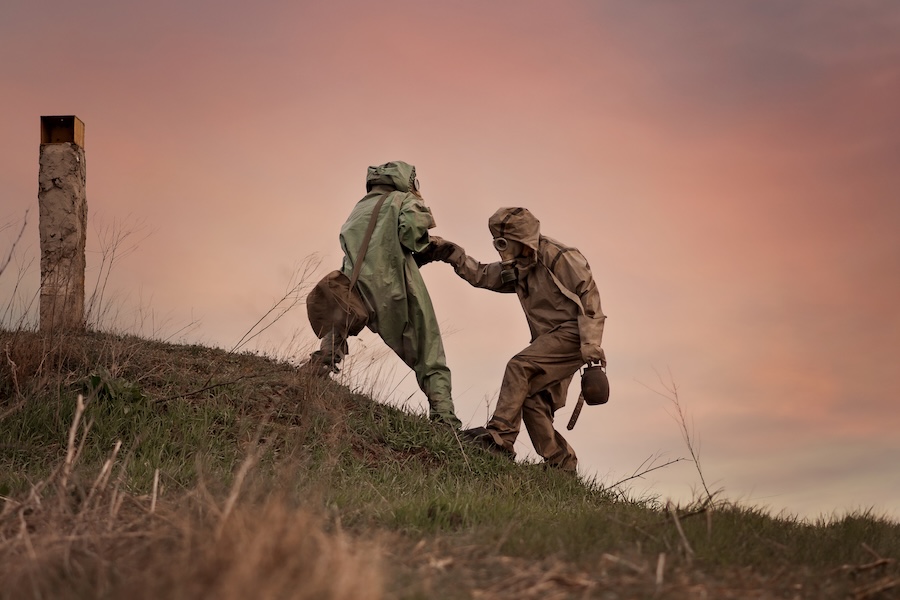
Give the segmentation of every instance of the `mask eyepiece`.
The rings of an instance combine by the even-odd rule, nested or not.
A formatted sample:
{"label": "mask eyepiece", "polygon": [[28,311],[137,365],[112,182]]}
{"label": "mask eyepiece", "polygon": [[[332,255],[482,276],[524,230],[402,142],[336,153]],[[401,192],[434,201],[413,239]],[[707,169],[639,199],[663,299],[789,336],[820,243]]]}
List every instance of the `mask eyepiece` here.
{"label": "mask eyepiece", "polygon": [[493,239],[493,245],[495,249],[499,252],[503,252],[507,250],[509,246],[508,240],[502,237],[498,237]]}

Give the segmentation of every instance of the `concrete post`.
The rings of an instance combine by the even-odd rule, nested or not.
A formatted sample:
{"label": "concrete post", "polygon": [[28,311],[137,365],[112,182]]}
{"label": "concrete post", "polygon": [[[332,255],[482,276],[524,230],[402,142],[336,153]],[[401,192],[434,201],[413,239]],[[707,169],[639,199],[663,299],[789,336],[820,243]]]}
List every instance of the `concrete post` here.
{"label": "concrete post", "polygon": [[41,116],[41,133],[39,183],[40,241],[41,255],[40,328],[42,332],[76,330],[83,330],[85,326],[85,252],[87,209],[85,190],[86,174],[84,146],[84,125],[76,116]]}

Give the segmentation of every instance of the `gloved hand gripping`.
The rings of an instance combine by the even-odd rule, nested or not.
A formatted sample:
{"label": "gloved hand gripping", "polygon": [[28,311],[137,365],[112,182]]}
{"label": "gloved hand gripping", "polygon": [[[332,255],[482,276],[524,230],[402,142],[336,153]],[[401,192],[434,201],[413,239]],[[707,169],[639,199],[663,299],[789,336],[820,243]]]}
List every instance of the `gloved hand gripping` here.
{"label": "gloved hand gripping", "polygon": [[414,254],[414,258],[419,266],[435,261],[445,262],[455,266],[460,262],[465,255],[464,251],[459,245],[444,239],[437,236],[431,236],[429,246],[422,252]]}

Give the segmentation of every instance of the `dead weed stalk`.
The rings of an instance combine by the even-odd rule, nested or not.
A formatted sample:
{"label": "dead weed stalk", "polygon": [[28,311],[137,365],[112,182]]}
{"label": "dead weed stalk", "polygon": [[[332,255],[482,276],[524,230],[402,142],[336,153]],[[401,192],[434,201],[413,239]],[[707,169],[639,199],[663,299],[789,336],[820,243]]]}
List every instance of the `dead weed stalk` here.
{"label": "dead weed stalk", "polygon": [[386,583],[378,541],[363,542],[328,524],[326,518],[313,509],[306,508],[252,476],[272,440],[260,443],[262,428],[225,495],[205,489],[200,481],[197,488],[167,495],[160,493],[160,470],[155,470],[151,494],[138,496],[125,489],[125,459],[120,452],[122,441],[118,441],[94,474],[82,461],[85,439],[90,433],[90,423],[85,423],[87,402],[80,396],[66,438],[66,454],[47,478],[35,484],[19,498],[4,498],[0,518],[0,598],[52,598],[65,600],[88,597],[125,598],[136,600],[164,597],[176,600],[203,597],[237,600],[247,597],[346,600],[381,600]]}

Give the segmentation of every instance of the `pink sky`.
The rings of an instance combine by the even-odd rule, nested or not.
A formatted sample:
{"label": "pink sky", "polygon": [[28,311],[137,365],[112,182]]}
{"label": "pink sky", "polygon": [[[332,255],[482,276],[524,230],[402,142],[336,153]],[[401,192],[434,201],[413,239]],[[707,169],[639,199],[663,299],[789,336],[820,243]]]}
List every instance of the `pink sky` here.
{"label": "pink sky", "polygon": [[[665,460],[687,455],[656,374],[673,378],[698,436],[706,479],[727,497],[805,516],[868,508],[900,518],[900,371],[900,235],[900,8],[889,2],[772,1],[652,3],[612,2],[398,2],[388,9],[365,2],[174,2],[134,3],[7,0],[0,9],[0,104],[5,121],[0,180],[0,240],[3,255],[29,206],[29,225],[17,259],[36,257],[38,123],[40,115],[75,114],[85,122],[89,213],[89,286],[99,266],[97,229],[118,222],[141,228],[138,248],[115,267],[110,282],[120,326],[137,330],[136,319],[152,310],[157,335],[167,335],[196,320],[195,326],[175,339],[232,347],[283,291],[297,263],[316,253],[323,273],[339,264],[338,229],[363,190],[366,166],[399,159],[416,165],[440,235],[458,242],[481,260],[494,259],[486,219],[498,206],[525,205],[541,220],[544,233],[580,248],[592,264],[609,320],[605,340],[613,397],[608,406],[586,409],[570,437],[585,471],[611,483],[627,477],[649,456],[659,453]],[[527,343],[527,328],[515,298],[472,289],[439,263],[423,270],[442,324],[459,415],[471,425],[482,424],[508,358]],[[691,466],[682,463],[648,475],[634,490],[684,500],[699,483]],[[259,338],[258,349],[281,354],[295,332],[307,346],[312,338],[301,307]],[[421,410],[425,402],[407,376],[392,396]],[[16,279],[8,272],[0,278],[4,307]],[[358,357],[382,351],[380,342],[367,337]],[[39,275],[33,266],[22,283],[36,291]],[[407,372],[388,356],[398,381]],[[523,433],[520,452],[531,452]]]}

